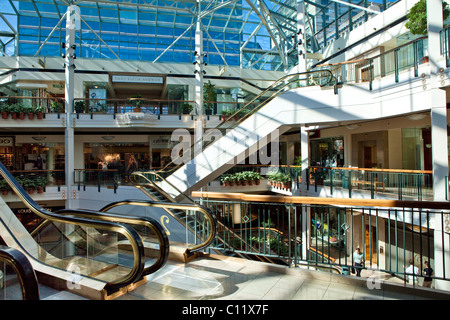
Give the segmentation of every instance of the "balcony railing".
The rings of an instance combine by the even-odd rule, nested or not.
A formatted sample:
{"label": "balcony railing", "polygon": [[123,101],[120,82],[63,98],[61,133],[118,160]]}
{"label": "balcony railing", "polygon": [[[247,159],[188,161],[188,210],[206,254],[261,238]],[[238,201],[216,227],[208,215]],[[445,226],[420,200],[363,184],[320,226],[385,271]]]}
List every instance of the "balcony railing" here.
{"label": "balcony railing", "polygon": [[189,104],[193,109],[187,114],[196,114],[196,105],[195,101],[181,100],[153,100],[140,98],[120,99],[88,99],[76,98],[74,101],[74,106],[73,113],[93,113],[116,114],[135,112],[139,112],[157,115],[166,115],[170,114],[175,115],[183,113],[183,104]]}
{"label": "balcony railing", "polygon": [[337,63],[317,65],[315,69],[326,69],[331,71],[339,83],[348,84],[362,83],[367,82],[371,91],[372,89],[373,80],[393,75],[395,76],[395,82],[399,82],[399,75],[402,71],[414,68],[414,77],[418,77],[418,69],[419,65],[428,62],[427,50],[428,42],[427,37],[421,37],[378,55],[367,59],[362,59]]}
{"label": "balcony railing", "polygon": [[65,112],[65,103],[64,98],[31,97],[21,96],[4,96],[0,98],[0,111],[3,119],[23,119],[28,117],[28,114],[41,118],[42,114],[55,113],[59,114]]}
{"label": "balcony railing", "polygon": [[[262,260],[294,266],[307,266],[320,269],[324,268],[345,274],[350,274],[350,268],[354,267],[353,252],[359,247],[364,256],[364,262],[362,276],[399,280],[414,286],[422,283],[424,275],[425,262],[428,261],[433,269],[445,268],[446,252],[449,248],[447,242],[441,244],[442,254],[436,254],[434,250],[435,242],[440,240],[441,234],[434,232],[448,228],[445,222],[449,214],[447,202],[417,202],[393,200],[369,200],[255,195],[238,193],[193,192],[192,195],[215,213],[219,223],[219,229],[213,249],[245,256],[257,256]],[[445,273],[432,276],[433,280],[450,280],[450,276]],[[418,269],[411,271],[407,270],[411,258]],[[418,277],[419,282],[411,281]],[[445,231],[441,231],[443,240]]]}
{"label": "balcony railing", "polygon": [[374,199],[376,195],[383,195],[389,197],[394,197],[400,200],[409,199],[420,200],[432,198],[432,170],[407,170],[385,169],[351,168],[331,167],[310,167],[307,177],[307,190],[314,186],[314,191],[318,191],[318,186],[325,186],[330,188],[331,196],[336,189],[346,190],[349,198],[352,198],[352,194],[356,190],[364,190],[370,192],[371,199]]}

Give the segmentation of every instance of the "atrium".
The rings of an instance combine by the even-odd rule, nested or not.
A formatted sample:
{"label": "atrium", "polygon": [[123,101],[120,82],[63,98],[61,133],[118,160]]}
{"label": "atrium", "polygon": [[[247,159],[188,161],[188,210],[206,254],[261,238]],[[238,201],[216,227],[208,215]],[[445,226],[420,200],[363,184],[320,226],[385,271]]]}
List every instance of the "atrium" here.
{"label": "atrium", "polygon": [[[18,299],[12,287],[32,283],[22,291],[22,299],[79,299],[305,299],[309,279],[327,281],[326,289],[309,299],[420,298],[448,299],[450,292],[449,140],[448,117],[450,49],[449,7],[440,0],[359,1],[355,0],[199,0],[177,1],[151,0],[0,0],[0,191],[0,239],[5,251],[0,252],[0,295],[6,299]],[[382,293],[365,289],[374,277],[384,286]],[[338,282],[350,287],[351,295],[335,294],[346,288],[332,288]],[[410,26],[421,24],[423,30],[419,33]],[[27,274],[13,270],[34,270]]]}

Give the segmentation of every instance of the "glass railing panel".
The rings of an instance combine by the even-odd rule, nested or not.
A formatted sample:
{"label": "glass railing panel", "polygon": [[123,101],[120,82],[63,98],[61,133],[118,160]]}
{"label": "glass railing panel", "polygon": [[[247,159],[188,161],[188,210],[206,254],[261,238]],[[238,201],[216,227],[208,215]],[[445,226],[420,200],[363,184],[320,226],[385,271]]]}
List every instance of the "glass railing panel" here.
{"label": "glass railing panel", "polygon": [[0,259],[0,300],[20,300],[24,299],[21,285],[19,276],[15,269],[8,263]]}
{"label": "glass railing panel", "polygon": [[33,236],[38,246],[38,250],[34,257],[43,263],[74,273],[74,275],[80,275],[93,278],[107,282],[114,282],[131,272],[134,262],[133,252],[128,249],[132,247],[128,239],[122,234],[105,229],[72,225],[60,222],[48,223],[37,232],[35,232]]}

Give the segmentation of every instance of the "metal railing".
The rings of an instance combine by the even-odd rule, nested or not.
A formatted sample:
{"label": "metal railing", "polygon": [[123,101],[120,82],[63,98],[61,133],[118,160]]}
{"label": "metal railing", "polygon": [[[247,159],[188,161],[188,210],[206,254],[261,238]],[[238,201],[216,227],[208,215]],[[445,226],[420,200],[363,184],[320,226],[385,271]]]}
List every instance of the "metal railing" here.
{"label": "metal railing", "polygon": [[73,101],[73,113],[93,113],[116,114],[135,112],[140,112],[157,115],[176,115],[183,114],[183,105],[187,104],[191,106],[190,111],[184,114],[197,114],[197,106],[195,101],[183,100],[163,100],[139,98],[119,99],[101,99],[75,98]]}
{"label": "metal railing", "polygon": [[19,96],[2,96],[0,99],[0,112],[3,119],[23,119],[29,116],[26,114],[35,114],[37,118],[41,118],[42,114],[53,113],[65,113],[65,102],[64,98],[35,97]]}
{"label": "metal railing", "polygon": [[378,55],[370,58],[331,64],[318,65],[314,70],[319,70],[326,69],[331,71],[339,83],[347,84],[364,83],[368,83],[371,91],[372,85],[375,79],[393,75],[395,76],[395,82],[399,82],[399,76],[400,72],[413,68],[415,77],[418,77],[418,65],[428,62],[427,49],[428,37],[421,37]]}
{"label": "metal railing", "polygon": [[307,188],[309,191],[312,185],[317,193],[318,186],[325,186],[330,188],[330,192],[331,196],[336,189],[348,190],[348,197],[352,198],[354,191],[359,190],[369,191],[372,199],[374,199],[376,195],[393,196],[400,200],[408,198],[416,200],[431,199],[433,194],[432,189],[432,170],[408,170],[386,169],[362,168],[321,167],[314,167],[309,167],[307,178]]}
{"label": "metal railing", "polygon": [[[426,260],[434,270],[444,270],[448,261],[448,252],[447,233],[435,230],[448,230],[449,207],[447,202],[420,202],[393,200],[367,200],[303,197],[268,196],[233,193],[194,192],[192,196],[196,198],[215,213],[218,220],[234,232],[232,233],[219,228],[217,239],[212,248],[226,252],[238,252],[269,257],[290,266],[327,266],[346,274],[354,265],[353,254],[358,246],[365,259],[362,275],[368,277],[376,274],[384,279],[391,279],[414,285],[422,284]],[[432,280],[450,280],[450,275],[444,272],[433,275]],[[410,258],[416,267],[411,273],[408,268]],[[437,244],[440,250],[433,250]],[[419,282],[411,280],[418,278]]]}

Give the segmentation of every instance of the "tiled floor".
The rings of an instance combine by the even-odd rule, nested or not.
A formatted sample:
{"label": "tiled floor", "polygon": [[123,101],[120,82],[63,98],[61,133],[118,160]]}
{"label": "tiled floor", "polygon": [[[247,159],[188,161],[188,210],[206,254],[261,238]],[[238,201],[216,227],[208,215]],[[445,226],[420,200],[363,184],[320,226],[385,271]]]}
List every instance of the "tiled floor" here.
{"label": "tiled floor", "polygon": [[[358,278],[296,268],[289,268],[240,259],[230,258],[225,260],[203,257],[190,262],[186,264],[172,261],[168,262],[162,269],[147,277],[147,283],[120,297],[116,300],[408,300],[432,298],[429,291],[407,289],[403,284],[390,281],[390,286],[383,282],[380,287],[367,282],[367,278]],[[68,292],[61,292],[45,287],[40,287],[41,299],[50,300],[83,300],[84,298]]]}
{"label": "tiled floor", "polygon": [[424,295],[420,292],[412,292],[405,289],[403,285],[399,285],[399,290],[391,289],[387,290],[385,285],[381,285],[380,289],[367,284],[367,280],[363,278],[347,277],[323,272],[281,267],[277,267],[267,264],[238,259],[222,260],[217,260],[209,258],[200,258],[187,264],[170,261],[164,268],[149,276],[146,284],[119,298],[121,300],[137,299],[150,300],[338,300],[409,299],[424,299]]}

